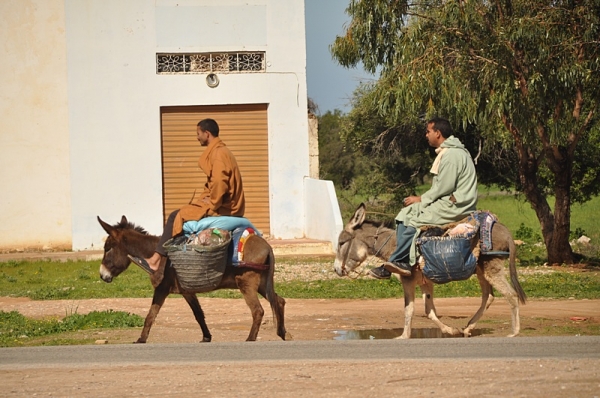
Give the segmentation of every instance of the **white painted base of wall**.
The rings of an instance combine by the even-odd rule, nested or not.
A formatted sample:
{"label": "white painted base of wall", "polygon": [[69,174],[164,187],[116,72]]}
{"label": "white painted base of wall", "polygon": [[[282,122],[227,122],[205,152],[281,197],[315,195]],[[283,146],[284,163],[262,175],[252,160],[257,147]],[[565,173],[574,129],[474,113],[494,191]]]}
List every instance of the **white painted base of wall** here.
{"label": "white painted base of wall", "polygon": [[343,229],[343,223],[334,185],[332,181],[328,180],[319,180],[305,177],[304,181],[305,225],[305,230],[306,238],[321,240],[325,240],[331,242],[334,254],[336,252],[339,234]]}

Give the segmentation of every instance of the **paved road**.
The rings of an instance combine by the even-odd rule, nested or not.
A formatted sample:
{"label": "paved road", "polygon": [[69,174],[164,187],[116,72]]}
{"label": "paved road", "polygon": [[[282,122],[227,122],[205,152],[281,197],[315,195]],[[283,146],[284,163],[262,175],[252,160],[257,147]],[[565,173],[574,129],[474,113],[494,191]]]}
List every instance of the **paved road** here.
{"label": "paved road", "polygon": [[389,340],[326,341],[270,342],[238,342],[198,344],[171,344],[72,346],[9,348],[0,348],[0,369],[43,366],[114,365],[153,363],[199,363],[245,361],[270,361],[343,360],[422,359],[567,359],[600,359],[600,336],[581,336],[577,337],[543,337],[479,339],[416,339],[407,341]]}

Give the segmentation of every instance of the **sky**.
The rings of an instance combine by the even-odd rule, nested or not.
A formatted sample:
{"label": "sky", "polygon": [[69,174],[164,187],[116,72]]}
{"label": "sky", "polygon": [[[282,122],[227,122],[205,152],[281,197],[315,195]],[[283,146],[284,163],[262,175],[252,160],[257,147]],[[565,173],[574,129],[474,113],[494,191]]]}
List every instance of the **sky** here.
{"label": "sky", "polygon": [[334,41],[336,36],[341,36],[344,31],[344,25],[349,22],[350,18],[345,12],[350,0],[305,0],[306,47],[307,57],[307,77],[308,95],[318,106],[320,115],[339,108],[344,114],[350,110],[349,102],[354,90],[362,80],[372,80],[374,77],[361,69],[347,69],[341,66],[332,58],[329,47]]}

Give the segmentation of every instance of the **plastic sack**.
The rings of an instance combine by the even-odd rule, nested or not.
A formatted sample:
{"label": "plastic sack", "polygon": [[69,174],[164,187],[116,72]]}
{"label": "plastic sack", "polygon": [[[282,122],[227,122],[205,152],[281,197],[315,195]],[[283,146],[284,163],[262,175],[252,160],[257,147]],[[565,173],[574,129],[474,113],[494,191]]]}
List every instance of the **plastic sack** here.
{"label": "plastic sack", "polygon": [[477,229],[474,232],[463,235],[448,237],[425,237],[416,239],[419,250],[425,261],[425,264],[422,271],[424,275],[435,283],[441,284],[449,282],[468,279],[475,271],[477,264],[477,257],[471,252],[472,240],[476,233]]}

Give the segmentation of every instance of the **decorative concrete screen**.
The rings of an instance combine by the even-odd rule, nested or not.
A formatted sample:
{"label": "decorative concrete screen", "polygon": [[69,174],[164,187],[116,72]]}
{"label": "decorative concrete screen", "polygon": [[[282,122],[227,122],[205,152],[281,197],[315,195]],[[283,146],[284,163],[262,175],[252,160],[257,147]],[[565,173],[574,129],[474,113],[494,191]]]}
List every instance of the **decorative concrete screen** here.
{"label": "decorative concrete screen", "polygon": [[157,74],[182,74],[205,73],[214,73],[214,72],[227,73],[265,72],[265,52],[222,52],[218,53],[161,53],[157,54],[156,59]]}

